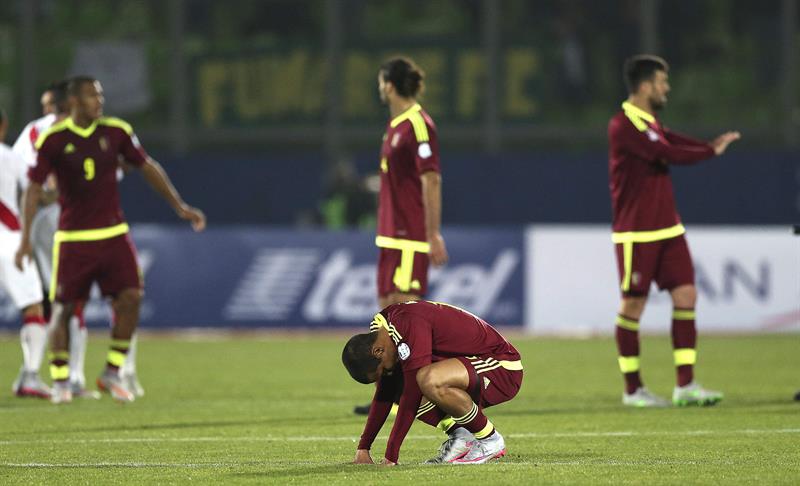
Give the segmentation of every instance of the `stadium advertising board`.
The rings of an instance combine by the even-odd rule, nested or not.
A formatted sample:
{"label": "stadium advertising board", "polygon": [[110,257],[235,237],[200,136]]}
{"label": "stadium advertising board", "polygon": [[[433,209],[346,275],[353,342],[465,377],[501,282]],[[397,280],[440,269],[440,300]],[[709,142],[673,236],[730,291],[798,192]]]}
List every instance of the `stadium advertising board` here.
{"label": "stadium advertising board", "polygon": [[[788,227],[724,227],[690,226],[686,235],[694,260],[698,293],[698,327],[701,332],[759,332],[800,330],[800,238],[793,237]],[[526,282],[526,329],[540,334],[607,335],[613,333],[613,322],[619,303],[617,272],[609,228],[605,226],[544,226],[531,227],[526,234],[527,259]],[[666,292],[659,292],[653,287],[642,321],[642,330],[646,333],[668,333],[670,324],[671,302]]]}
{"label": "stadium advertising board", "polygon": [[[132,230],[147,285],[142,312],[142,328],[201,327],[345,327],[366,326],[377,310],[375,275],[377,255],[373,234],[364,232],[334,232],[266,229],[251,227],[211,230],[199,235],[183,228],[138,225]],[[444,233],[451,259],[447,266],[430,271],[429,298],[460,306],[497,324],[522,326],[523,320],[523,232],[519,230],[446,229]],[[96,295],[87,309],[87,318],[92,326],[108,325],[108,307]],[[6,296],[0,297],[0,326],[13,329],[19,325],[18,312]]]}

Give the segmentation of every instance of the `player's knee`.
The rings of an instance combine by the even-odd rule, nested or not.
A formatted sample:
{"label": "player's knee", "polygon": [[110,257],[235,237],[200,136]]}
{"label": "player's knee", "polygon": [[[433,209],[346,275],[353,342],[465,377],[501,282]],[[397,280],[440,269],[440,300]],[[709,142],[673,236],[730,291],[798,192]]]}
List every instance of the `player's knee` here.
{"label": "player's knee", "polygon": [[697,300],[697,291],[695,286],[691,285],[686,285],[676,288],[672,293],[673,303],[675,307],[686,308],[694,308]]}
{"label": "player's knee", "polygon": [[136,309],[140,306],[142,298],[141,292],[137,289],[130,289],[119,293],[114,302],[115,311],[119,313]]}
{"label": "player's knee", "polygon": [[417,382],[420,389],[425,397],[432,398],[438,396],[444,385],[444,383],[432,367],[429,366],[421,369],[417,374]]}
{"label": "player's knee", "polygon": [[646,299],[644,298],[634,297],[632,298],[627,298],[623,299],[621,306],[621,314],[627,317],[637,319],[640,317],[644,310]]}

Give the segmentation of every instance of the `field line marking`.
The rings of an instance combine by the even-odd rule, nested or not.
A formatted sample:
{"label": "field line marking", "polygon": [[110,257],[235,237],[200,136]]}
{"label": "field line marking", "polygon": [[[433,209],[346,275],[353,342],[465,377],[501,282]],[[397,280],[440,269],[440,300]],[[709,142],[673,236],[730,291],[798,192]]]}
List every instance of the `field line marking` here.
{"label": "field line marking", "polygon": [[[63,438],[41,439],[0,440],[0,444],[5,446],[39,444],[82,444],[105,443],[171,443],[194,442],[342,442],[347,441],[356,442],[359,438],[355,436],[264,436],[260,437],[244,436],[229,437],[221,436],[200,436],[198,437],[126,437],[104,438]],[[545,439],[554,438],[630,437],[677,436],[732,435],[749,435],[796,434],[800,433],[800,428],[784,428],[780,429],[747,429],[723,430],[656,431],[643,432],[631,431],[581,432],[547,433],[518,433],[504,434],[505,438],[514,439],[537,438]],[[432,440],[441,439],[444,435],[410,435],[405,440]],[[389,436],[381,435],[378,439],[386,440]]]}

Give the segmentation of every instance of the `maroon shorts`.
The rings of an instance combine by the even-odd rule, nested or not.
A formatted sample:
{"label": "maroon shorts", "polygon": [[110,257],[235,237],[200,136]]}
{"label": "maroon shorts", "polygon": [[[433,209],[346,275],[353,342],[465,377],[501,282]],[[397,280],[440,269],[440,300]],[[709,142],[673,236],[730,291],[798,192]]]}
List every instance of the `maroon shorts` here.
{"label": "maroon shorts", "polygon": [[97,282],[103,295],[114,296],[126,288],[143,288],[142,276],[137,261],[135,247],[128,233],[111,238],[92,241],[60,242],[58,249],[58,261],[53,264],[58,266],[55,271],[55,301],[70,302],[88,299],[93,282]]}
{"label": "maroon shorts", "polygon": [[395,292],[415,294],[421,297],[426,295],[427,291],[429,258],[427,253],[413,252],[413,259],[409,259],[410,269],[403,266],[402,257],[404,251],[408,252],[409,250],[400,250],[384,248],[379,248],[379,256],[377,274],[378,297],[384,297]]}
{"label": "maroon shorts", "polygon": [[[474,401],[484,408],[503,403],[510,400],[516,396],[522,386],[523,372],[520,361],[505,362],[489,357],[474,357],[460,357],[456,358],[464,364],[469,374],[468,392]],[[508,369],[508,367],[514,368],[519,367],[519,369]],[[506,368],[501,363],[507,363]]]}
{"label": "maroon shorts", "polygon": [[[684,234],[676,237],[658,241],[645,243],[619,243],[615,245],[621,291],[623,296],[647,296],[653,280],[661,290],[671,290],[681,285],[694,284],[694,269],[688,246]],[[626,245],[630,245],[628,258],[626,259]]]}

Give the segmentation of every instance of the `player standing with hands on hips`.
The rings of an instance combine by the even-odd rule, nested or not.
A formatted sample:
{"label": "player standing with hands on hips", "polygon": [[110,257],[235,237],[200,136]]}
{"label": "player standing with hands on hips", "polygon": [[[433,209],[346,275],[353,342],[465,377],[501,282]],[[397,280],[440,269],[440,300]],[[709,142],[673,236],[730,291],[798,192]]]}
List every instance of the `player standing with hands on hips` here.
{"label": "player standing with hands on hips", "polygon": [[739,132],[726,132],[710,142],[700,141],[672,131],[662,125],[656,115],[667,104],[669,66],[662,58],[650,55],[638,55],[625,60],[624,75],[629,94],[620,111],[610,121],[608,128],[610,189],[613,213],[613,239],[617,259],[622,301],[616,320],[616,338],[619,355],[618,362],[625,381],[624,405],[640,407],[657,407],[670,405],[668,401],[650,392],[644,385],[640,375],[639,346],[639,321],[653,280],[660,289],[669,291],[673,304],[671,335],[677,380],[671,399],[674,405],[713,405],[722,399],[722,393],[706,389],[694,381],[693,370],[697,356],[696,347],[695,306],[697,297],[692,260],[684,234],[685,230],[675,205],[670,170],[670,165],[689,165],[724,154],[729,144],[741,138]]}

